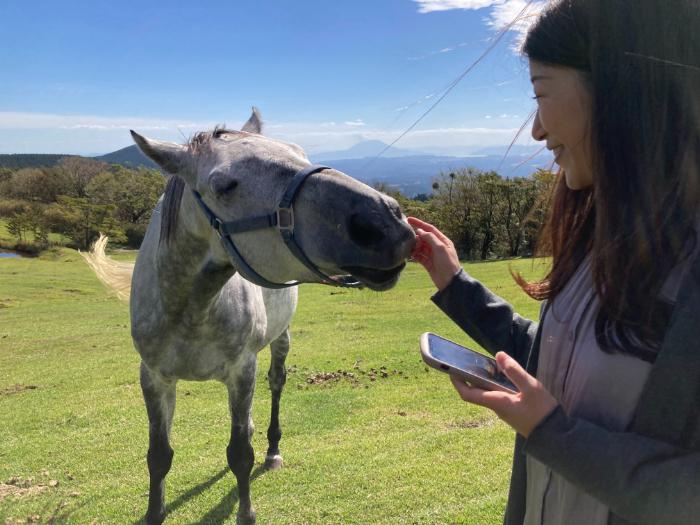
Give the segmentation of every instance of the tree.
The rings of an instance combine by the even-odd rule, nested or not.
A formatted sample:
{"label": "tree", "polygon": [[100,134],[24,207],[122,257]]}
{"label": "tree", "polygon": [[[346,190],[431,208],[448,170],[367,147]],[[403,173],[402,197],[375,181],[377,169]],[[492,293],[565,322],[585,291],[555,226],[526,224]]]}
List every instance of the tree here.
{"label": "tree", "polygon": [[448,174],[442,173],[433,184],[434,195],[425,205],[425,212],[433,214],[431,219],[425,219],[433,223],[452,239],[461,258],[515,257],[524,252],[532,253],[540,229],[545,217],[551,191],[553,176],[550,172],[540,171],[530,178],[504,179],[495,172],[484,172],[469,168],[457,170]]}
{"label": "tree", "polygon": [[99,174],[108,170],[108,165],[102,162],[82,157],[65,157],[57,164],[56,169],[70,180],[71,190],[67,195],[83,198],[88,196],[88,185],[93,178]]}
{"label": "tree", "polygon": [[48,240],[49,228],[44,217],[44,213],[45,205],[40,203],[32,202],[21,200],[4,200],[0,202],[0,216],[7,217],[7,228],[9,233],[17,238],[18,243],[29,243],[28,233],[33,234],[33,239],[34,243],[44,246],[48,244]]}
{"label": "tree", "polygon": [[504,180],[501,185],[501,193],[502,204],[498,209],[499,214],[498,221],[502,225],[507,241],[508,256],[513,257],[520,255],[524,240],[526,223],[535,203],[537,195],[537,182],[531,178],[513,178],[515,179]]}
{"label": "tree", "polygon": [[35,202],[51,203],[56,201],[57,195],[68,194],[71,190],[71,182],[62,171],[51,168],[24,168],[13,173],[3,187],[3,193],[6,197]]}
{"label": "tree", "polygon": [[124,232],[113,216],[116,206],[91,203],[87,198],[60,196],[58,202],[48,207],[44,214],[45,218],[50,225],[52,230],[61,233],[71,239],[78,248],[88,249],[90,245],[97,237],[100,231],[111,237],[117,242],[123,242],[125,238]]}
{"label": "tree", "polygon": [[116,206],[114,216],[125,232],[129,245],[138,247],[142,241],[151,213],[164,189],[165,179],[158,170],[139,168],[138,170],[128,169],[118,165],[113,165],[109,172],[100,173],[91,180],[87,188],[90,201],[96,204],[112,204]]}
{"label": "tree", "polygon": [[478,199],[478,222],[480,227],[481,239],[480,255],[481,261],[489,258],[495,241],[496,241],[498,233],[497,229],[502,226],[497,219],[500,214],[498,209],[502,204],[501,197],[503,181],[497,173],[493,172],[481,173],[476,177],[476,183]]}
{"label": "tree", "polygon": [[436,226],[452,239],[460,256],[464,258],[471,258],[476,248],[477,233],[479,229],[477,218],[478,212],[478,193],[476,185],[476,178],[481,172],[471,168],[457,170],[448,174],[441,173],[438,180],[433,183],[434,195],[430,202],[433,206]]}
{"label": "tree", "polygon": [[547,218],[548,211],[550,207],[556,176],[555,172],[541,169],[532,175],[535,185],[535,195],[534,204],[524,223],[524,248],[529,255],[534,253],[539,234]]}

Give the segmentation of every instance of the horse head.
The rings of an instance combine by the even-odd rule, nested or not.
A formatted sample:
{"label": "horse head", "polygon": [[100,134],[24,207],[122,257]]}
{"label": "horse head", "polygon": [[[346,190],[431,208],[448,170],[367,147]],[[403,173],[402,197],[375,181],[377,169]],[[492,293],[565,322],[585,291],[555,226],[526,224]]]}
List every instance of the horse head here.
{"label": "horse head", "polygon": [[166,171],[176,176],[194,198],[182,199],[183,219],[192,234],[210,238],[211,257],[221,264],[230,264],[245,277],[259,284],[282,285],[299,282],[324,282],[328,284],[346,284],[352,281],[378,291],[389,289],[396,283],[415,242],[415,236],[395,200],[333,168],[312,167],[303,149],[296,145],[264,136],[261,132],[262,124],[256,108],[240,132],[222,129],[197,134],[186,146],[149,139],[132,132],[133,139],[144,153]]}

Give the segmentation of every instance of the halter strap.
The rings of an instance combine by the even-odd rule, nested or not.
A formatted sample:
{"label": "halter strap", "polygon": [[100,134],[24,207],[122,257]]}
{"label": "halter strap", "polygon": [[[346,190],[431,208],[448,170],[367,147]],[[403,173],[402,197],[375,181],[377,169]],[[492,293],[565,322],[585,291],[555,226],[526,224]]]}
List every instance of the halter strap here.
{"label": "halter strap", "polygon": [[294,238],[294,216],[292,204],[301,186],[310,175],[331,168],[319,165],[312,165],[294,174],[294,178],[290,182],[274,213],[261,216],[226,222],[221,221],[216,215],[206,204],[198,191],[192,190],[194,197],[212,227],[217,233],[224,247],[233,261],[237,269],[243,277],[257,285],[269,288],[278,289],[299,285],[300,281],[294,281],[283,283],[275,283],[266,279],[253,269],[245,260],[236,247],[232,237],[233,234],[253,231],[273,227],[277,228],[285,244],[296,258],[325,283],[337,286],[357,288],[362,287],[362,283],[349,276],[341,276],[331,277],[322,272],[305,254]]}

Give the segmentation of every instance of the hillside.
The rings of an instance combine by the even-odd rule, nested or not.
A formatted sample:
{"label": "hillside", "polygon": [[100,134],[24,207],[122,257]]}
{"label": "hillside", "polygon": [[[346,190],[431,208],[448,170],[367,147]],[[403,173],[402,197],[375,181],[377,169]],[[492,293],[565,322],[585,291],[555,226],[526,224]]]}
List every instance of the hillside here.
{"label": "hillside", "polygon": [[42,167],[48,167],[56,165],[61,159],[73,155],[61,154],[0,154],[0,167],[15,169]]}
{"label": "hillside", "polygon": [[135,144],[101,156],[93,158],[111,164],[120,164],[132,168],[143,166],[149,168],[157,168],[157,165],[143,154]]}

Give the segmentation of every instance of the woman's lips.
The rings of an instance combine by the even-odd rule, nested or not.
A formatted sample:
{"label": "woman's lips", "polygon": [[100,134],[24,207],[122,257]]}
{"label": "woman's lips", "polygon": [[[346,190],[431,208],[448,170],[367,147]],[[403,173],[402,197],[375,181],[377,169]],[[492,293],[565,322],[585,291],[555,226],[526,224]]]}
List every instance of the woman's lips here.
{"label": "woman's lips", "polygon": [[558,146],[552,149],[552,150],[554,157],[555,162],[558,162],[563,152],[564,148],[563,146]]}

